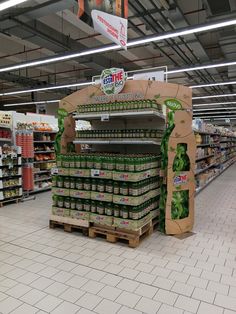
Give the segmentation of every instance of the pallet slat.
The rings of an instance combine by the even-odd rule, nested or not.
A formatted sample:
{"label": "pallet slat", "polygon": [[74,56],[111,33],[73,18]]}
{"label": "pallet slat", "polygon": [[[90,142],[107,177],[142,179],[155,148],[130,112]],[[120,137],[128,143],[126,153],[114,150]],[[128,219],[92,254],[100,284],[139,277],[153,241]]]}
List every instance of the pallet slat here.
{"label": "pallet slat", "polygon": [[58,221],[50,220],[49,222],[49,226],[51,229],[55,229],[56,228],[61,227],[63,228],[65,232],[69,232],[70,233],[74,231],[82,231],[83,235],[88,235],[88,228],[83,226],[75,225],[70,224]]}
{"label": "pallet slat", "polygon": [[138,230],[133,232],[131,231],[124,230],[118,229],[113,230],[111,229],[107,229],[104,227],[90,227],[89,230],[89,237],[94,238],[98,236],[98,235],[102,235],[105,236],[107,241],[113,243],[117,242],[120,239],[127,240],[130,247],[134,248],[138,246],[140,242],[141,238],[151,235],[153,231],[152,222],[148,222],[147,224]]}
{"label": "pallet slat", "polygon": [[17,197],[19,198],[14,198],[0,201],[0,208],[4,206],[4,204],[11,203],[9,202],[14,202],[18,204],[22,199],[21,197]]}

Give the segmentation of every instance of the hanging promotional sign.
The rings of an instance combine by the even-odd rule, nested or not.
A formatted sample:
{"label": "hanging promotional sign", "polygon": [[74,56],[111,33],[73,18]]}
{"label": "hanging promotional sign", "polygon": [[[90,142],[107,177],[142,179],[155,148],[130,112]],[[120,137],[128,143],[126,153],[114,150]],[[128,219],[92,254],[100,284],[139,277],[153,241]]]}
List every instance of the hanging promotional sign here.
{"label": "hanging promotional sign", "polygon": [[125,18],[128,18],[128,0],[78,0],[78,17],[83,21],[89,24],[90,25],[92,25],[91,20],[91,13],[93,9],[98,10],[106,13]]}
{"label": "hanging promotional sign", "polygon": [[107,95],[112,95],[120,93],[125,85],[126,75],[123,69],[115,68],[110,68],[112,69],[107,69],[103,70],[100,78],[101,82],[101,90]]}
{"label": "hanging promotional sign", "polygon": [[93,10],[92,15],[93,23],[95,31],[96,31],[103,35],[107,38],[114,42],[122,47],[122,48],[127,49],[126,44],[127,46],[127,19],[122,18],[109,14],[97,10]]}

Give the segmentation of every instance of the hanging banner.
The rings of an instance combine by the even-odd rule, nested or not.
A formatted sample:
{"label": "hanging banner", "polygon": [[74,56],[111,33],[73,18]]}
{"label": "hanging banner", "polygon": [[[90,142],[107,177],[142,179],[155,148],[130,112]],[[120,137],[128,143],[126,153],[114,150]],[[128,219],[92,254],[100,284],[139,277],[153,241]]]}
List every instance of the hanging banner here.
{"label": "hanging banner", "polygon": [[91,16],[91,11],[95,9],[106,13],[125,18],[128,18],[128,0],[78,0],[78,17],[83,21],[89,24],[90,25],[92,25]]}
{"label": "hanging banner", "polygon": [[109,14],[96,10],[92,10],[92,17],[94,28],[95,30],[106,37],[126,50],[127,49],[126,44],[127,46],[127,19],[126,19]]}

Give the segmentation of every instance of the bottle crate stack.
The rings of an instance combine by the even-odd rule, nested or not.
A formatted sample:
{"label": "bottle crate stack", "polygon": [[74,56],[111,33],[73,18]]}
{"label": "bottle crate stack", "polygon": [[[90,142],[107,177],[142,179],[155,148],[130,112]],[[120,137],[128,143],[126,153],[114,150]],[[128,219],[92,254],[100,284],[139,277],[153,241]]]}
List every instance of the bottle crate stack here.
{"label": "bottle crate stack", "polygon": [[71,154],[57,156],[58,174],[53,176],[53,203],[52,214],[62,216],[86,220],[92,223],[126,229],[133,230],[137,229],[157,215],[158,211],[159,193],[159,156],[152,154],[122,154],[100,153],[83,153],[75,155]]}

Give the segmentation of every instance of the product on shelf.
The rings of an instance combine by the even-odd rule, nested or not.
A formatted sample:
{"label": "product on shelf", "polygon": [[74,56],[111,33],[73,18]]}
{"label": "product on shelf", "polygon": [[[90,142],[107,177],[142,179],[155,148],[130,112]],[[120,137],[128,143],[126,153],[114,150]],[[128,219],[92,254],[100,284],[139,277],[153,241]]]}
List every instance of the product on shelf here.
{"label": "product on shelf", "polygon": [[[159,156],[152,154],[121,154],[103,153],[83,153],[76,155],[70,154],[57,156],[57,163],[59,174],[54,176],[52,180],[53,192],[53,206],[57,208],[63,208],[73,211],[69,214],[74,215],[74,210],[83,211],[93,214],[103,215],[118,218],[136,220],[141,219],[153,210],[158,208],[159,182],[158,170],[159,162]],[[95,219],[92,215],[91,219]],[[115,222],[111,220],[111,224]]]}
{"label": "product on shelf", "polygon": [[17,129],[20,130],[31,130],[41,132],[46,132],[44,133],[55,131],[57,130],[57,127],[53,126],[48,123],[42,122],[34,122],[30,123],[24,122],[18,122],[17,125]]}
{"label": "product on shelf", "polygon": [[128,171],[141,171],[150,169],[158,167],[160,158],[158,156],[150,154],[123,154],[101,153],[91,153],[87,154],[83,153],[81,154],[77,154],[57,155],[57,167],[74,168],[85,168],[101,170],[100,169],[106,170]]}
{"label": "product on shelf", "polygon": [[83,130],[77,131],[77,138],[94,138],[92,139],[101,138],[131,138],[129,139],[136,138],[140,138],[144,139],[157,138],[161,139],[163,134],[163,130],[149,129],[122,129],[118,130],[114,129],[112,130]]}
{"label": "product on shelf", "polygon": [[235,160],[236,156],[236,134],[230,130],[226,129],[226,128],[204,123],[201,119],[197,119],[193,122],[193,126],[195,130],[195,136],[197,145],[195,175],[196,185],[196,192],[200,191],[230,165]]}
{"label": "product on shelf", "polygon": [[0,138],[11,139],[11,131],[7,129],[2,129],[0,125]]}
{"label": "product on shelf", "polygon": [[9,199],[13,199],[22,195],[22,181],[21,176],[22,172],[21,163],[22,162],[21,157],[21,148],[4,144],[0,149],[0,201],[4,201]]}
{"label": "product on shelf", "polygon": [[34,157],[33,140],[33,135],[32,131],[28,130],[18,130],[16,133],[16,145],[21,147],[22,151],[22,157],[25,158],[32,158]]}
{"label": "product on shelf", "polygon": [[151,100],[145,100],[125,101],[119,101],[111,103],[103,103],[87,104],[79,105],[77,108],[77,112],[80,113],[84,113],[109,112],[130,111],[135,110],[135,111],[139,110],[148,109],[157,110],[161,112],[162,112],[162,106],[156,102],[157,101],[153,99]]}

